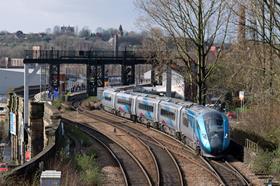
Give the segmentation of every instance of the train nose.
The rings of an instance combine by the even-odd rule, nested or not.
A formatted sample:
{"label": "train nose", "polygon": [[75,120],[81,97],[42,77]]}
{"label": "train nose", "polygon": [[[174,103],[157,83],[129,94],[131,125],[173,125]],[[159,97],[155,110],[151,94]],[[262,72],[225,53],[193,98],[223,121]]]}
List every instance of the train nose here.
{"label": "train nose", "polygon": [[218,133],[214,133],[211,137],[210,139],[211,153],[216,154],[221,153],[223,150],[223,138],[221,137],[220,136]]}

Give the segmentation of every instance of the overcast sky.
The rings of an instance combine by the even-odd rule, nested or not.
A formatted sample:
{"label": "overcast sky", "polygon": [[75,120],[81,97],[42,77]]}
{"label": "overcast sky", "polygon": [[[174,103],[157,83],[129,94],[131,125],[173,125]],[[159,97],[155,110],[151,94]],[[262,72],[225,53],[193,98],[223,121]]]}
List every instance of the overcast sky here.
{"label": "overcast sky", "polygon": [[49,28],[53,29],[54,25],[78,26],[80,30],[84,26],[88,26],[91,30],[95,31],[97,27],[110,28],[118,28],[121,23],[124,30],[130,31],[133,30],[138,30],[135,27],[135,23],[138,16],[138,11],[133,4],[134,0],[1,0],[0,7],[1,7],[0,14],[0,30],[5,30],[11,32],[16,32],[17,30],[21,30],[26,33],[33,32],[42,32]]}

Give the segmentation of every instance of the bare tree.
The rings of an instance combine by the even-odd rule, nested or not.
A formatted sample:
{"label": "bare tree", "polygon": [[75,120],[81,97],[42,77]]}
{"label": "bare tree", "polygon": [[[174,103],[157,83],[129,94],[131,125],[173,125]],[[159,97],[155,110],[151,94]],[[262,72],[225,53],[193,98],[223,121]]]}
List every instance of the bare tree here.
{"label": "bare tree", "polygon": [[261,1],[255,0],[245,0],[247,1],[242,1],[238,2],[243,5],[242,6],[246,7],[246,29],[251,31],[253,34],[253,38],[248,38],[246,39],[252,41],[258,45],[262,45],[262,51],[260,56],[260,60],[262,60],[263,76],[263,90],[269,89],[272,96],[276,93],[274,93],[276,86],[275,82],[276,72],[279,65],[276,59],[280,57],[280,44],[279,46],[280,38],[280,5],[279,1],[275,0],[265,0]]}
{"label": "bare tree", "polygon": [[[227,4],[226,0],[137,0],[137,6],[141,8],[148,17],[152,20],[152,24],[155,24],[159,26],[167,33],[167,37],[171,37],[173,42],[176,46],[177,58],[180,58],[183,62],[187,71],[191,78],[188,78],[191,83],[195,83],[197,86],[197,102],[205,105],[207,92],[207,80],[212,73],[219,58],[221,50],[218,50],[214,59],[210,59],[208,55],[210,51],[213,47],[214,43],[218,43],[222,49],[226,36],[228,30],[231,13],[227,8]],[[193,70],[195,66],[197,70]]]}

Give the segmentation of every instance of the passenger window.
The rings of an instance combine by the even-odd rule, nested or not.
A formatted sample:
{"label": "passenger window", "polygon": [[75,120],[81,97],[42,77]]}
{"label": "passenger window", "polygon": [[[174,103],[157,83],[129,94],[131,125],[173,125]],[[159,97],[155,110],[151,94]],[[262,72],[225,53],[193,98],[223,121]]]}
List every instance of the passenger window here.
{"label": "passenger window", "polygon": [[148,112],[153,112],[153,106],[148,105],[140,103],[138,104],[138,108],[139,108],[143,110],[150,111]]}
{"label": "passenger window", "polygon": [[185,114],[183,116],[183,125],[188,128],[189,126],[189,122]]}
{"label": "passenger window", "polygon": [[110,101],[111,101],[111,97],[107,96],[105,96],[105,100]]}
{"label": "passenger window", "polygon": [[127,100],[126,99],[118,98],[117,103],[120,104],[125,105],[129,105],[130,107],[132,100],[131,99]]}
{"label": "passenger window", "polygon": [[161,109],[160,114],[165,117],[170,118],[170,119],[175,120],[175,113],[168,111],[164,109]]}

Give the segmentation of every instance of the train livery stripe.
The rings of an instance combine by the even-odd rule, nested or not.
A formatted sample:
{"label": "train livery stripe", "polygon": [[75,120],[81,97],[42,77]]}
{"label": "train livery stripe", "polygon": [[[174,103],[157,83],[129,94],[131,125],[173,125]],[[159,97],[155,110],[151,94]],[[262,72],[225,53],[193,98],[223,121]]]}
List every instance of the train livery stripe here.
{"label": "train livery stripe", "polygon": [[228,120],[225,116],[223,117],[224,123],[224,133],[223,146],[223,150],[226,150],[229,146],[230,141],[229,137],[230,139],[229,132],[229,124]]}

